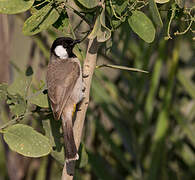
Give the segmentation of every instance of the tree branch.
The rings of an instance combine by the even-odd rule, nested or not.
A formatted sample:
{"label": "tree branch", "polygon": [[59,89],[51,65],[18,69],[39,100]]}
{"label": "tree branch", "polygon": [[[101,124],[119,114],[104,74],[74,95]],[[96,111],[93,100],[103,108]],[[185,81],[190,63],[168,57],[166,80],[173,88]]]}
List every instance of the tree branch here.
{"label": "tree branch", "polygon": [[[90,92],[91,83],[93,74],[96,66],[97,54],[98,49],[99,45],[96,39],[91,39],[93,40],[89,40],[89,41],[86,58],[83,65],[83,75],[85,76],[84,80],[85,88],[85,97],[80,106],[80,108],[81,110],[77,112],[76,117],[76,119],[74,125],[74,136],[77,149],[79,148],[82,136],[82,132],[87,109],[88,108]],[[63,170],[62,176],[62,180],[72,180],[73,178],[74,170],[75,166],[75,162],[73,161],[69,163],[67,163],[65,164]],[[70,175],[71,173],[72,175],[72,176]]]}

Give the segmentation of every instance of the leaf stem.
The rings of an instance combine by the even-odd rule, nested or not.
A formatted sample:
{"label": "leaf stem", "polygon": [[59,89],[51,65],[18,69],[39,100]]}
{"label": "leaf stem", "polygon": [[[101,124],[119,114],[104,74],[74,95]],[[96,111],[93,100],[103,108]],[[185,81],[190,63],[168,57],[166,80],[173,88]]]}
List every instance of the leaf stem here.
{"label": "leaf stem", "polygon": [[9,126],[14,124],[20,122],[25,116],[30,115],[33,113],[31,112],[27,113],[29,112],[25,113],[25,114],[20,116],[16,116],[15,118],[6,123],[0,127],[0,132],[2,132],[3,134],[3,130]]}
{"label": "leaf stem", "polygon": [[117,15],[114,9],[112,2],[112,0],[108,1],[110,2],[110,5],[112,10],[115,17],[121,21],[121,18],[118,16]]}
{"label": "leaf stem", "polygon": [[167,37],[166,35],[165,40],[172,39],[172,37],[170,35],[170,27],[174,17],[175,17],[175,13],[176,9],[175,4],[172,9],[172,11],[170,19],[168,24],[167,33]]}
{"label": "leaf stem", "polygon": [[25,117],[23,116],[25,115],[23,115],[19,117],[17,116],[13,119],[6,123],[0,127],[0,132],[4,133],[3,132],[2,130],[3,130],[9,126],[16,123],[17,122],[18,122]]}

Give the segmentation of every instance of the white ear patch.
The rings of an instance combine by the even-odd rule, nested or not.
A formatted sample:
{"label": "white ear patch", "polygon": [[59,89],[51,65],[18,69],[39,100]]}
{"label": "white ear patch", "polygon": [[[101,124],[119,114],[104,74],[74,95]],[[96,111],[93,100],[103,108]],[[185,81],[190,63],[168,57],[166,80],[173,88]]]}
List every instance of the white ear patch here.
{"label": "white ear patch", "polygon": [[68,54],[66,49],[61,45],[59,45],[54,49],[56,50],[54,50],[57,56],[62,59],[67,59],[68,58]]}

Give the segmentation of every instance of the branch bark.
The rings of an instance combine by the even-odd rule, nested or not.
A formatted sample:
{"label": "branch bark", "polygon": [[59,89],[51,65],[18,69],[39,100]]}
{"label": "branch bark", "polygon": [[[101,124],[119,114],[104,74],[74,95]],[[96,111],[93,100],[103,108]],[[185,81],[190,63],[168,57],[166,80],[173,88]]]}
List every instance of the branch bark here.
{"label": "branch bark", "polygon": [[0,46],[0,65],[1,63],[0,70],[0,83],[9,83],[10,78],[9,75],[9,68],[10,50],[10,35],[9,23],[8,16],[3,14],[0,14],[0,37],[1,41]]}
{"label": "branch bark", "polygon": [[[85,88],[85,97],[80,106],[80,108],[81,110],[77,112],[73,130],[74,130],[74,136],[77,149],[79,148],[82,136],[82,132],[84,124],[85,117],[89,102],[90,90],[92,79],[93,74],[96,66],[97,54],[99,44],[96,39],[91,39],[93,40],[89,40],[86,58],[83,65],[83,75],[85,76],[84,80]],[[74,173],[75,163],[73,160],[72,162],[68,163],[65,164],[63,170],[62,176],[62,180],[72,180],[73,178]]]}

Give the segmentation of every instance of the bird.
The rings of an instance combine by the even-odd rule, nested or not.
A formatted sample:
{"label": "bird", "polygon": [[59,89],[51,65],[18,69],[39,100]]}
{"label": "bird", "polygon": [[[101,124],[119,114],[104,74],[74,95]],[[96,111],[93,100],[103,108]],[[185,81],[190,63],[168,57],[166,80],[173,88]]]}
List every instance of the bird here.
{"label": "bird", "polygon": [[46,80],[48,92],[48,96],[51,108],[53,112],[54,119],[58,120],[61,119],[62,121],[62,127],[64,136],[65,152],[65,160],[67,163],[71,161],[75,161],[79,159],[78,151],[75,142],[73,130],[73,115],[75,111],[77,104],[81,102],[84,97],[84,90],[85,88],[83,80],[82,71],[81,65],[79,60],[73,52],[74,47],[77,43],[81,43],[79,39],[74,40],[69,37],[58,37],[53,43],[50,50],[50,60],[48,64],[47,72],[46,76]]}

